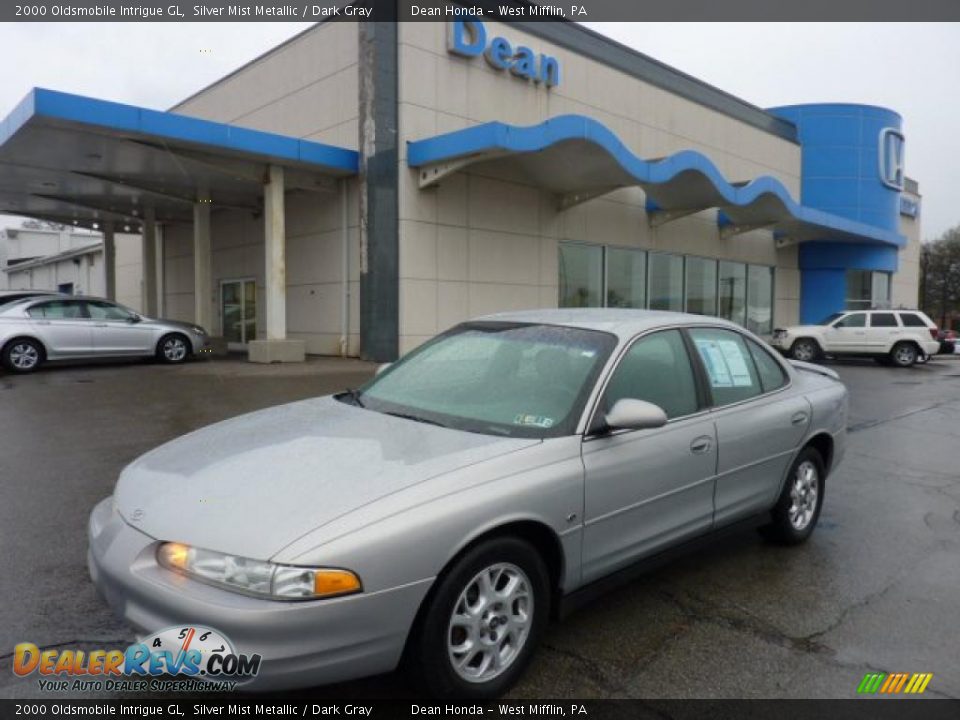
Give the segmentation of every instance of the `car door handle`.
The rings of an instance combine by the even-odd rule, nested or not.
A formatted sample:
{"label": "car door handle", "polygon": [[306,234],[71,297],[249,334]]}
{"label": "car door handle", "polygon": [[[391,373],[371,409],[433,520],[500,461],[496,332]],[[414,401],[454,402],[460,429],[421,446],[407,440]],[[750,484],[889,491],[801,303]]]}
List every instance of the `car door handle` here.
{"label": "car door handle", "polygon": [[49,325],[52,323],[48,320],[36,320],[35,323],[39,325]]}
{"label": "car door handle", "polygon": [[796,425],[804,424],[807,420],[808,416],[806,412],[801,411],[794,414],[791,418],[791,424]]}
{"label": "car door handle", "polygon": [[712,438],[708,436],[700,436],[691,441],[690,448],[691,453],[696,454],[703,454],[707,452],[711,449],[713,442]]}
{"label": "car door handle", "polygon": [[102,323],[94,323],[94,327],[108,327],[108,324],[104,322]]}

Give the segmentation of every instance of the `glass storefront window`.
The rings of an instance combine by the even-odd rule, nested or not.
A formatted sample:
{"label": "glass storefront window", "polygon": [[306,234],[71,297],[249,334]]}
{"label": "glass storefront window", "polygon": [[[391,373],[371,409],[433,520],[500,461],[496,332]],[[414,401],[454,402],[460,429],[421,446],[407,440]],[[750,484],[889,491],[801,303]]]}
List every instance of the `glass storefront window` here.
{"label": "glass storefront window", "polygon": [[682,256],[659,253],[649,253],[648,258],[648,268],[649,308],[656,310],[682,311],[684,302],[683,293],[683,270],[684,260]]}
{"label": "glass storefront window", "polygon": [[[613,307],[681,311],[728,319],[760,335],[772,333],[774,267],[643,250],[575,242],[560,242],[559,247],[559,307]],[[877,279],[867,273],[868,290],[889,297],[889,274]]]}
{"label": "glass storefront window", "polygon": [[773,300],[773,268],[768,266],[748,265],[747,270],[747,329],[757,334],[770,334],[772,330]]}
{"label": "glass storefront window", "polygon": [[686,312],[705,315],[716,315],[717,281],[717,261],[694,257],[688,257],[685,264],[686,268],[685,294],[686,298]]}
{"label": "glass storefront window", "polygon": [[598,307],[603,305],[603,246],[572,243],[561,243],[558,250],[559,274],[559,307]]}
{"label": "glass storefront window", "polygon": [[719,317],[733,321],[741,325],[746,325],[746,266],[742,263],[719,261]]}
{"label": "glass storefront window", "polygon": [[890,274],[885,272],[872,272],[871,292],[873,307],[890,307],[891,303],[890,284]]}
{"label": "glass storefront window", "polygon": [[870,271],[858,270],[848,270],[846,274],[846,309],[850,310],[857,309],[869,309],[872,304],[871,294],[872,290],[872,280]]}
{"label": "glass storefront window", "polygon": [[638,250],[609,247],[606,254],[607,275],[606,305],[610,307],[633,308],[644,308],[646,301],[646,252]]}

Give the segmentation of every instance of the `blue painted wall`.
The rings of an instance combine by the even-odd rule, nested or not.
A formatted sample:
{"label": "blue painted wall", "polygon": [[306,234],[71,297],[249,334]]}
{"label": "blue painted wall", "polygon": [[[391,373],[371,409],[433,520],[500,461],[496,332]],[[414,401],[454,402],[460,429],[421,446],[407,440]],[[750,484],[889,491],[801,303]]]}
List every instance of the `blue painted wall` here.
{"label": "blue painted wall", "polygon": [[[903,121],[898,113],[882,107],[851,104],[809,104],[770,109],[773,114],[793,122],[797,127],[802,150],[801,200],[802,204],[895,232],[899,225],[900,192],[884,182],[881,173],[881,136],[888,127],[900,133]],[[801,273],[800,322],[817,322],[830,313],[845,309],[846,269],[855,269],[892,272],[897,271],[898,259],[896,248],[865,243],[842,243],[826,241],[801,244],[799,254],[799,265]]]}

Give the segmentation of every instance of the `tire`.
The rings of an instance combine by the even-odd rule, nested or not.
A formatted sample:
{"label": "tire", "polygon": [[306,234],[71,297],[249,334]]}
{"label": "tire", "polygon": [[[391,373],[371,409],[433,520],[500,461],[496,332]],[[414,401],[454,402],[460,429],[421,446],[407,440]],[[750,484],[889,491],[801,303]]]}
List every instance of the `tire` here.
{"label": "tire", "polygon": [[817,342],[809,338],[799,338],[793,344],[790,349],[790,357],[795,360],[806,362],[816,362],[820,360],[821,356],[821,351]]}
{"label": "tire", "polygon": [[910,367],[917,362],[919,355],[917,348],[913,343],[907,342],[900,342],[893,347],[890,353],[890,361],[894,366],[904,368]]}
{"label": "tire", "polygon": [[185,362],[191,353],[191,348],[190,343],[187,337],[179,333],[171,333],[162,337],[157,345],[156,354],[157,359],[162,362],[168,364],[179,364]]}
{"label": "tire", "polygon": [[771,523],[762,529],[764,536],[770,541],[783,545],[795,545],[806,541],[816,526],[822,507],[825,489],[825,472],[823,460],[816,448],[808,447],[802,450],[790,468],[780,497],[771,512]]}
{"label": "tire", "polygon": [[[546,627],[550,612],[550,582],[548,570],[538,551],[527,542],[515,537],[506,536],[485,541],[470,549],[442,574],[425,602],[412,633],[407,655],[407,665],[420,685],[433,696],[442,698],[493,699],[505,693],[522,675]],[[493,649],[498,647],[503,667],[490,667],[496,661]],[[493,598],[484,597],[484,585],[493,594]],[[464,611],[472,606],[477,619]]]}
{"label": "tire", "polygon": [[33,372],[41,366],[45,358],[43,346],[38,342],[29,338],[17,338],[7,343],[2,352],[2,362],[4,367],[11,372],[22,374]]}

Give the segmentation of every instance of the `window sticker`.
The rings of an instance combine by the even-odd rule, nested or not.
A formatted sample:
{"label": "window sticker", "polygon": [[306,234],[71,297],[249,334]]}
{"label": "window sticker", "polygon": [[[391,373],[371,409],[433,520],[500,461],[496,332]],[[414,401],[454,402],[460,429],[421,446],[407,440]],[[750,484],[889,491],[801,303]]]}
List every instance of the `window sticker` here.
{"label": "window sticker", "polygon": [[554,423],[553,419],[548,417],[530,414],[522,414],[515,415],[514,422],[515,425],[534,426],[546,429],[552,427]]}
{"label": "window sticker", "polygon": [[694,341],[701,356],[710,379],[711,386],[717,388],[742,387],[749,387],[753,384],[744,350],[736,341],[728,340],[716,340],[699,338]]}
{"label": "window sticker", "polygon": [[752,385],[752,381],[743,350],[739,344],[731,340],[719,340],[717,344],[723,356],[735,387],[748,387]]}

